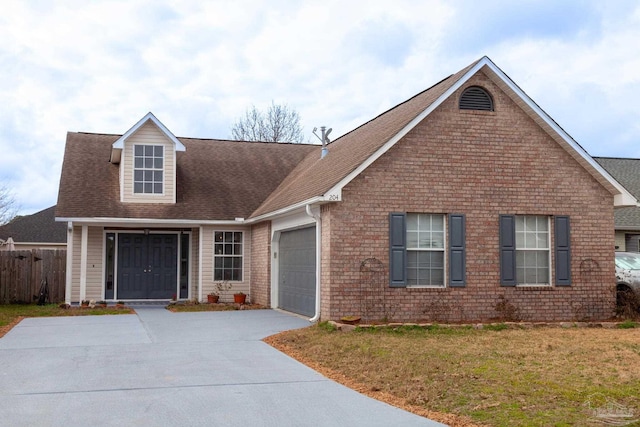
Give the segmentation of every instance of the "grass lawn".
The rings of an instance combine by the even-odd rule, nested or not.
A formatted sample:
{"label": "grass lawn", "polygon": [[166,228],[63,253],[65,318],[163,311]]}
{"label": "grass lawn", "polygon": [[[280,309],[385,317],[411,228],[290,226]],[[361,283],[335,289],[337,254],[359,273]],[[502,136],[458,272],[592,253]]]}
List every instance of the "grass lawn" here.
{"label": "grass lawn", "polygon": [[[357,329],[351,332],[339,332],[326,323],[300,330],[289,331],[269,338],[267,342],[334,379],[368,395],[453,426],[485,425],[496,426],[571,426],[604,425],[596,412],[613,404],[640,419],[640,329],[564,328],[507,329],[499,327],[486,329],[433,327],[423,328],[406,326],[393,329]],[[630,321],[626,326],[638,326]]]}
{"label": "grass lawn", "polygon": [[65,309],[60,307],[56,304],[49,304],[41,306],[30,304],[12,304],[8,305],[0,305],[0,337],[4,336],[9,330],[23,318],[28,317],[42,317],[65,316],[105,315],[116,314],[129,314],[134,312],[128,307],[119,308],[112,307],[102,308],[86,308],[74,307]]}

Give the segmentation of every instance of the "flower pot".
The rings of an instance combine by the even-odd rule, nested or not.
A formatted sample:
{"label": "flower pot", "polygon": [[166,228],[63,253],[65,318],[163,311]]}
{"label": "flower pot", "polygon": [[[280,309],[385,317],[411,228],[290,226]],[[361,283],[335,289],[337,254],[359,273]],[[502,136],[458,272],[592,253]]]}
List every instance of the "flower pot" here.
{"label": "flower pot", "polygon": [[234,294],[234,302],[240,304],[244,304],[246,300],[246,294]]}
{"label": "flower pot", "polygon": [[217,303],[219,300],[219,295],[207,295],[208,304],[209,303]]}

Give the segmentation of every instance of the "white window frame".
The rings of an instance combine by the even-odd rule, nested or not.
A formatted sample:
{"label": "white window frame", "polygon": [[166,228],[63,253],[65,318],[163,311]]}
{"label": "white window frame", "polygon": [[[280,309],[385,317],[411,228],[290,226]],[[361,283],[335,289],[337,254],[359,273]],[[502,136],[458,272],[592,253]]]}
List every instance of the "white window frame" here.
{"label": "white window frame", "polygon": [[[240,282],[244,282],[244,263],[245,241],[244,242],[245,235],[244,231],[232,230],[213,230],[213,280],[216,282],[221,281]],[[224,279],[224,266],[222,269],[223,278],[216,278],[216,259],[219,258],[239,258],[240,260],[240,279]],[[233,253],[229,254],[224,253],[224,245],[229,244],[233,245],[238,243],[228,243],[224,241],[224,237],[225,233],[232,233],[232,237],[236,233],[240,233],[240,254]],[[219,243],[216,239],[217,233],[223,233],[223,241]],[[223,253],[217,253],[216,248],[217,243],[223,246]]]}
{"label": "white window frame", "polygon": [[[166,172],[165,168],[166,162],[166,146],[159,144],[133,144],[133,172],[132,176],[133,184],[133,194],[137,195],[154,196],[165,196],[165,186]],[[145,159],[149,158],[144,152],[146,147],[153,147],[154,154],[151,158],[153,160],[153,164],[158,157],[155,154],[156,148],[159,147],[162,149],[162,168],[157,168],[154,166],[150,168],[144,166],[140,167],[136,167],[136,159],[142,158],[144,163]],[[153,192],[145,192],[145,184],[149,183],[143,179],[142,181],[136,181],[136,171],[142,171],[143,176],[145,172],[150,171],[155,174],[155,172],[162,172],[162,180],[158,182],[154,179],[150,182],[152,186]],[[143,153],[142,157],[136,155],[136,147],[142,147]],[[162,188],[162,192],[155,192],[155,184],[161,184]],[[136,189],[136,183],[142,183],[142,191],[137,193]]]}
{"label": "white window frame", "polygon": [[[407,273],[407,287],[418,288],[442,288],[446,287],[447,279],[446,262],[447,264],[447,215],[443,214],[425,213],[419,213],[414,212],[406,214],[406,231]],[[411,252],[442,252],[442,284],[420,283],[418,279],[416,284],[410,283],[409,274],[410,267],[408,265],[408,259]],[[425,246],[421,247],[420,246],[414,247],[410,246],[409,234],[412,232],[424,233],[428,232],[433,233],[434,231],[438,232],[442,231],[442,247]],[[433,230],[431,222],[433,217],[442,217],[442,230]],[[419,222],[420,216],[430,216],[430,225],[428,230],[421,228]],[[418,220],[418,228],[414,230],[409,228],[410,216],[417,216]],[[416,271],[421,270],[416,267]]]}
{"label": "white window frame", "polygon": [[[552,280],[551,237],[551,217],[544,215],[515,215],[515,253],[516,257],[515,261],[516,265],[516,280],[517,286],[551,286]],[[547,282],[521,282],[518,280],[519,276],[518,271],[523,268],[518,262],[518,253],[535,252],[540,252],[545,250],[547,253]],[[538,230],[538,222],[536,219],[536,230],[532,233],[525,230],[518,231],[519,220],[524,219],[525,223],[528,218],[542,218],[546,219],[546,247],[539,246],[538,234],[542,232]],[[519,233],[522,233],[525,239],[530,234],[534,234],[535,243],[535,247],[519,247],[518,242],[519,238],[518,237]],[[537,265],[535,269],[541,269]]]}

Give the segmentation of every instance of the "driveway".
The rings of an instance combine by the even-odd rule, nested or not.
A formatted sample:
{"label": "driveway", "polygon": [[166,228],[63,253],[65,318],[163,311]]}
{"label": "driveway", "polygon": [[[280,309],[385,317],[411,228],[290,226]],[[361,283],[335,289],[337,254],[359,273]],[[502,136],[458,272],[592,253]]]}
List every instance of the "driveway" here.
{"label": "driveway", "polygon": [[11,426],[331,426],[442,426],[434,422],[369,398],[330,380],[262,342],[262,338],[278,332],[308,326],[307,320],[273,310],[260,310],[225,312],[172,313],[161,307],[140,306],[134,315],[38,318],[25,319],[0,340],[0,424]]}

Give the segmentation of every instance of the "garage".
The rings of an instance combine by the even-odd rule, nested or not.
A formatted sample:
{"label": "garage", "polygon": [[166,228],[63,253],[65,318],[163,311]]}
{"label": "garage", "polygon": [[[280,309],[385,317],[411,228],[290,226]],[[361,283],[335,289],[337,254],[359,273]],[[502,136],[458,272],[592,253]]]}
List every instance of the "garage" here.
{"label": "garage", "polygon": [[315,312],[316,256],[316,226],[295,230],[282,232],[279,239],[278,307],[284,310],[307,316],[313,316]]}

